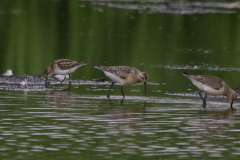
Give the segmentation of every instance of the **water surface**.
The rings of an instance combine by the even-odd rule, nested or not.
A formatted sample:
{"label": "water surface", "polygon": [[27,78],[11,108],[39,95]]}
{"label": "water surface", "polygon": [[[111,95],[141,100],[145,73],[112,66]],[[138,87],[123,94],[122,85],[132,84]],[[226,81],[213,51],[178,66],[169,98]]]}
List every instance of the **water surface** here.
{"label": "water surface", "polygon": [[30,159],[34,158],[41,159],[93,159],[97,157],[101,159],[135,159],[139,158],[144,159],[153,159],[163,157],[173,159],[191,159],[195,157],[210,159],[212,157],[227,157],[234,159],[239,153],[239,146],[240,140],[238,135],[240,122],[238,109],[240,105],[236,104],[233,110],[228,108],[228,104],[224,101],[213,101],[209,102],[205,114],[201,106],[201,101],[195,98],[169,97],[143,97],[132,96],[128,97],[121,103],[121,96],[114,96],[110,102],[103,95],[81,95],[70,92],[64,91],[30,92],[15,91],[3,91],[1,94],[1,133],[0,137],[1,145],[1,159]]}

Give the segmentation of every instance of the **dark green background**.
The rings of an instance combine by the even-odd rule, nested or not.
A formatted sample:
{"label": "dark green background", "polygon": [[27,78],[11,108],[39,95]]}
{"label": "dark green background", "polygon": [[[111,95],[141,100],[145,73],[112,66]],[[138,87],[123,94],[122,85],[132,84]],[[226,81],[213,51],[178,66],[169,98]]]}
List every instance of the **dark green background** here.
{"label": "dark green background", "polygon": [[[157,82],[161,80],[165,81],[173,76],[177,77],[178,73],[173,73],[169,74],[167,70],[160,70],[167,65],[181,65],[181,66],[206,64],[229,68],[238,68],[239,64],[240,38],[240,15],[238,9],[234,9],[235,14],[213,14],[215,13],[183,15],[179,14],[151,13],[146,10],[141,11],[135,10],[112,8],[106,6],[101,6],[90,2],[72,1],[49,1],[45,0],[25,1],[4,0],[0,2],[0,36],[0,73],[4,72],[8,69],[12,69],[14,74],[43,75],[43,71],[56,59],[67,58],[78,61],[90,61],[89,65],[81,68],[73,74],[73,78],[81,78],[92,79],[102,75],[100,71],[93,69],[93,64],[110,65],[123,65],[132,66],[149,73],[152,82]],[[221,77],[231,79],[231,73],[225,72],[221,73]],[[220,73],[213,73],[203,70],[198,74],[212,74],[220,77]]]}

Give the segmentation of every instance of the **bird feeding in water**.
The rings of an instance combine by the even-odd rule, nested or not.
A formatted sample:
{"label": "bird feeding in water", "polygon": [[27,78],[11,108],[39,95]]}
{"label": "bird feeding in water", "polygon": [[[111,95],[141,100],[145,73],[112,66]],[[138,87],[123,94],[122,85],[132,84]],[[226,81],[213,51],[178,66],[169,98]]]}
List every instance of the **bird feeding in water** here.
{"label": "bird feeding in water", "polygon": [[47,84],[48,77],[55,75],[65,75],[65,78],[61,81],[61,85],[62,83],[66,78],[66,75],[69,75],[69,85],[71,84],[70,81],[70,74],[72,73],[78,68],[84,65],[88,64],[88,62],[80,62],[74,61],[67,59],[57,59],[59,60],[55,60],[51,65],[51,66],[46,69],[44,73],[45,73],[46,77],[45,85],[46,84],[47,86]]}
{"label": "bird feeding in water", "polygon": [[[200,75],[191,75],[185,72],[183,72],[183,75],[190,79],[195,86],[200,90],[199,95],[203,101],[203,105],[205,108],[206,104],[206,100],[207,94],[214,95],[223,95],[227,97],[230,103],[230,107],[232,108],[233,102],[237,99],[237,95],[236,92],[229,87],[226,82],[221,79],[217,77],[212,76]],[[205,92],[206,94],[203,99],[201,92]]]}
{"label": "bird feeding in water", "polygon": [[149,77],[147,73],[146,72],[142,72],[135,68],[126,66],[105,66],[95,65],[95,67],[93,68],[99,69],[104,72],[106,76],[113,80],[109,93],[107,96],[109,99],[110,97],[110,93],[113,86],[116,82],[120,83],[121,85],[121,90],[123,97],[124,99],[125,97],[125,96],[123,92],[123,85],[126,84],[134,84],[139,82],[143,82],[145,87],[145,96],[146,94],[146,83]]}

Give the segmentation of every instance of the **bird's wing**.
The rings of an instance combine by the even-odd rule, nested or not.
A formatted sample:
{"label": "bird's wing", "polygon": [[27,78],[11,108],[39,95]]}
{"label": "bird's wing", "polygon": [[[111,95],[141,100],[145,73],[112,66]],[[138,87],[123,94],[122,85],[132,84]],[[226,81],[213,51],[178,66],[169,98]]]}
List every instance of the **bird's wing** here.
{"label": "bird's wing", "polygon": [[109,72],[123,79],[126,79],[128,75],[129,74],[135,71],[133,70],[136,69],[131,67],[125,66],[117,66],[107,67],[101,66],[101,70],[104,71]]}
{"label": "bird's wing", "polygon": [[206,84],[206,85],[215,89],[218,90],[223,87],[222,81],[223,82],[224,82],[223,80],[217,77],[212,76],[198,75],[189,75],[189,77],[197,81],[203,83],[201,84]]}
{"label": "bird's wing", "polygon": [[72,61],[69,59],[58,59],[56,60],[52,63],[57,63],[63,61]]}
{"label": "bird's wing", "polygon": [[60,60],[55,60],[52,65],[52,66],[56,64],[57,64],[59,68],[63,70],[66,69],[72,68],[77,66],[81,67],[80,66],[84,65],[83,62],[71,61],[73,60],[65,59],[58,59]]}

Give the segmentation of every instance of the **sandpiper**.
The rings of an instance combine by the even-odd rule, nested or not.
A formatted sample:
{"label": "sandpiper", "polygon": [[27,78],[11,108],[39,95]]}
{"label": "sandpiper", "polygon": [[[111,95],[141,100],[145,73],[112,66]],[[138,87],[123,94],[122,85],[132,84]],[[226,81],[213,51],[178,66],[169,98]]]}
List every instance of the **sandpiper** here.
{"label": "sandpiper", "polygon": [[53,75],[65,75],[65,78],[61,81],[61,85],[62,83],[66,78],[66,75],[69,75],[69,85],[70,83],[70,74],[72,73],[78,68],[84,65],[88,64],[88,62],[78,62],[67,59],[57,59],[59,60],[55,60],[51,65],[51,66],[46,69],[44,73],[45,73],[46,77],[46,86],[47,84],[48,77],[52,76]]}
{"label": "sandpiper", "polygon": [[147,81],[149,77],[147,73],[146,72],[142,72],[135,68],[126,66],[108,66],[110,67],[97,65],[93,68],[95,68],[99,69],[104,72],[106,76],[113,80],[109,93],[107,96],[108,98],[110,97],[110,93],[113,86],[116,82],[120,83],[121,85],[121,91],[124,99],[125,97],[125,96],[123,92],[123,85],[126,84],[134,84],[140,82],[144,82],[145,90],[145,96],[146,94],[146,81]]}
{"label": "sandpiper", "polygon": [[[221,79],[217,77],[212,76],[200,75],[189,75],[188,73],[184,72],[183,71],[183,75],[190,79],[195,86],[200,89],[199,95],[203,101],[203,105],[205,108],[206,104],[206,100],[207,94],[214,95],[223,95],[227,97],[230,103],[230,107],[232,108],[233,102],[237,99],[237,95],[236,92],[229,87],[226,82]],[[201,92],[205,92],[206,94],[204,98],[202,97]]]}

